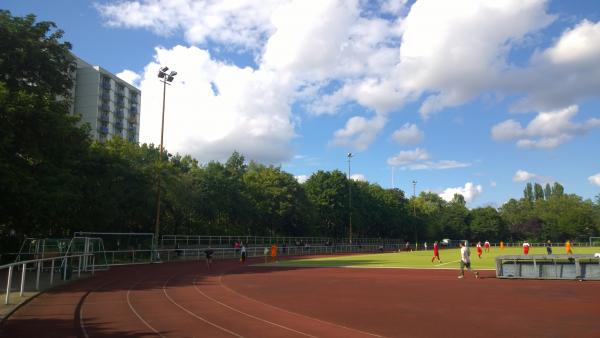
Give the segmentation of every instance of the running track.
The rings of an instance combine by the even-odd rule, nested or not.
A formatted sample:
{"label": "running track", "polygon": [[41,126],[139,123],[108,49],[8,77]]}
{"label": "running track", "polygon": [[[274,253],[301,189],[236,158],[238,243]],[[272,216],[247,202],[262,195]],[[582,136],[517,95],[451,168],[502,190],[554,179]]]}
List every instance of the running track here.
{"label": "running track", "polygon": [[66,285],[41,294],[12,315],[1,328],[0,337],[303,337],[410,337],[453,336],[488,337],[515,335],[522,337],[600,337],[600,282],[498,280],[492,277],[493,272],[483,272],[483,279],[477,280],[470,275],[463,280],[456,279],[456,270],[355,269],[316,268],[300,269],[250,267],[231,261],[217,261],[210,270],[201,262],[184,262],[123,267],[100,273],[96,277]]}

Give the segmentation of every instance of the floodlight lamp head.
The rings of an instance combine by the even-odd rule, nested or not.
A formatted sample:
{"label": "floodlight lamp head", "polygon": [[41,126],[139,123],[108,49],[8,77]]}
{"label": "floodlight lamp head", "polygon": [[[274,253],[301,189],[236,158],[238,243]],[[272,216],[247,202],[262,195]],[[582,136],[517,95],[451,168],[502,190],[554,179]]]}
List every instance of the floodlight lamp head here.
{"label": "floodlight lamp head", "polygon": [[349,158],[353,156],[353,155],[350,151],[347,155],[348,158],[349,156]]}
{"label": "floodlight lamp head", "polygon": [[178,74],[177,73],[176,71],[175,71],[171,71],[169,75],[172,77]]}
{"label": "floodlight lamp head", "polygon": [[160,70],[161,72],[165,72],[166,73],[167,72],[169,68],[166,66],[164,68],[163,66]]}
{"label": "floodlight lamp head", "polygon": [[168,82],[172,82],[174,79],[174,77],[170,75],[169,74],[166,78],[167,83]]}
{"label": "floodlight lamp head", "polygon": [[164,72],[160,71],[159,70],[158,77],[160,78],[164,78],[166,74]]}

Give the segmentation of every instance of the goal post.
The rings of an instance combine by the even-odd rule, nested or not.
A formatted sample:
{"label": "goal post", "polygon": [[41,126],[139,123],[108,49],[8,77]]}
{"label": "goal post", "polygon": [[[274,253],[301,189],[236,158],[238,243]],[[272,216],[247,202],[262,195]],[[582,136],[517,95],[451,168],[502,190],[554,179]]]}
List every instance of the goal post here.
{"label": "goal post", "polygon": [[589,236],[589,243],[590,247],[600,247],[600,237]]}

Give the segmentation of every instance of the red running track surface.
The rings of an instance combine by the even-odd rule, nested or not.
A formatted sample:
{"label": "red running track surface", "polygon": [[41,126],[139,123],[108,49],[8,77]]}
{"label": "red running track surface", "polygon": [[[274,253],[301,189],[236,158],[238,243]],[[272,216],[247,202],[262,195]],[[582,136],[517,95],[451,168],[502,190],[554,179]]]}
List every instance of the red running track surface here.
{"label": "red running track surface", "polygon": [[40,295],[14,313],[0,329],[0,337],[297,337],[492,337],[503,336],[536,337],[600,337],[600,282],[521,280],[497,280],[491,271],[484,271],[480,280],[468,274],[464,279],[457,279],[457,271],[443,270],[254,267],[231,261],[217,261],[210,270],[203,262],[184,262],[113,268],[92,278],[56,288]]}

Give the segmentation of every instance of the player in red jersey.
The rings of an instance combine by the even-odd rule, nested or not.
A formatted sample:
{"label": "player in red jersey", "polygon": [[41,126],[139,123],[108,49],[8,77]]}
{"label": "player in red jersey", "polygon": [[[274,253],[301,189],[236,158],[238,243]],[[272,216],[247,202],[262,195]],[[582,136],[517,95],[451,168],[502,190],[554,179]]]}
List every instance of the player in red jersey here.
{"label": "player in red jersey", "polygon": [[432,261],[432,264],[436,258],[441,263],[440,257],[439,256],[438,241],[435,241],[433,246],[433,250],[434,254],[431,261]]}

